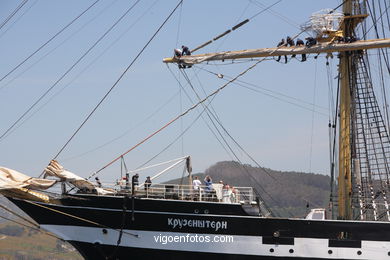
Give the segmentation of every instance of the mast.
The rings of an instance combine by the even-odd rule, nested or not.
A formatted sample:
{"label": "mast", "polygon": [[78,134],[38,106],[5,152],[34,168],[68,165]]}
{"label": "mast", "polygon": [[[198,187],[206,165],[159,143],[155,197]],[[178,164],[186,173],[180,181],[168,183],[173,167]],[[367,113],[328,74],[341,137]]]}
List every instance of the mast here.
{"label": "mast", "polygon": [[[340,55],[339,71],[340,73],[340,101],[339,148],[339,165],[338,188],[338,217],[342,219],[352,219],[352,178],[351,165],[352,157],[351,152],[352,148],[351,137],[351,93],[349,71],[351,60],[350,52],[345,52]],[[344,37],[349,37],[353,36],[354,30],[354,19],[345,19],[342,28]],[[352,9],[354,0],[345,0],[343,6],[343,13],[347,15],[352,15]]]}
{"label": "mast", "polygon": [[[389,187],[390,165],[390,138],[377,100],[374,93],[367,52],[357,50],[340,53],[339,71],[340,75],[339,154],[338,201],[338,219],[381,220],[390,221],[389,203],[386,194]],[[341,28],[345,37],[356,37],[355,28],[367,17],[365,5],[366,1],[348,0],[343,3],[344,21]]]}

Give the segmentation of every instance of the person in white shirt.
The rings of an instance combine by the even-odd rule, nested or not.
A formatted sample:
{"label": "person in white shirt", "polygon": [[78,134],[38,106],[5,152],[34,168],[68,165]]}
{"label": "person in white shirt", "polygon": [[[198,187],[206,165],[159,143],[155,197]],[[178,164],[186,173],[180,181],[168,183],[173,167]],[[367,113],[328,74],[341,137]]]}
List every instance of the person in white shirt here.
{"label": "person in white shirt", "polygon": [[193,182],[193,186],[194,190],[199,190],[201,185],[201,181],[199,180],[197,176],[195,176]]}

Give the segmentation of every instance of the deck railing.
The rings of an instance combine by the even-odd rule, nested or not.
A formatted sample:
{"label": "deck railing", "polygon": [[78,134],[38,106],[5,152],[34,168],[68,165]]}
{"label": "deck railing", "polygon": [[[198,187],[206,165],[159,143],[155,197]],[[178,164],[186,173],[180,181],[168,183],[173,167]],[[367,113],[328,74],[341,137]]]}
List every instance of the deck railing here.
{"label": "deck railing", "polygon": [[[236,187],[220,184],[214,184],[211,186],[198,186],[175,184],[154,184],[149,187],[142,185],[135,186],[134,191],[134,195],[141,197],[150,198],[181,200],[206,201],[210,201],[226,203],[239,203],[243,204],[254,203],[256,199],[253,188],[251,187]],[[103,185],[106,186],[111,186],[110,188],[115,190],[119,193],[132,193],[132,189],[131,185]]]}

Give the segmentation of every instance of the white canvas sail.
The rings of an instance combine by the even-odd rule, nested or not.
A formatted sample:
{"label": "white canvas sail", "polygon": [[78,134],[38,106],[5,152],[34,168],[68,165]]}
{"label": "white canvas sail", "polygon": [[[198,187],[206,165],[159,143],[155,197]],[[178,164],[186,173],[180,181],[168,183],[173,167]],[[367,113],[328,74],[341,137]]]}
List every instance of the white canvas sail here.
{"label": "white canvas sail", "polygon": [[31,177],[17,171],[4,167],[0,167],[0,190],[6,190],[18,188],[39,189],[47,189],[53,186],[57,182],[56,180],[52,180],[36,178]]}

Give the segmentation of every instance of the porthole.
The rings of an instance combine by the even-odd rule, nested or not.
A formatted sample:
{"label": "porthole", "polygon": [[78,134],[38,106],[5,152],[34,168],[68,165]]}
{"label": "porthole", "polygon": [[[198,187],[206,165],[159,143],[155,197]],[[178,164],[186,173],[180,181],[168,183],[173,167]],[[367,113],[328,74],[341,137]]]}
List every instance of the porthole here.
{"label": "porthole", "polygon": [[290,248],[289,253],[294,253],[294,251],[295,250],[291,249]]}
{"label": "porthole", "polygon": [[108,232],[107,229],[102,229],[102,233],[105,234],[109,233]]}
{"label": "porthole", "polygon": [[205,211],[204,209],[204,214],[208,214],[209,212],[209,210],[207,208]]}
{"label": "porthole", "polygon": [[272,253],[274,252],[274,249],[272,248],[268,250]]}
{"label": "porthole", "polygon": [[198,214],[199,212],[198,208],[197,210],[196,208],[194,211],[195,214]]}
{"label": "porthole", "polygon": [[360,255],[363,253],[359,250],[358,252],[357,250],[357,254]]}
{"label": "porthole", "polygon": [[332,254],[334,252],[332,250],[328,250],[328,254]]}

